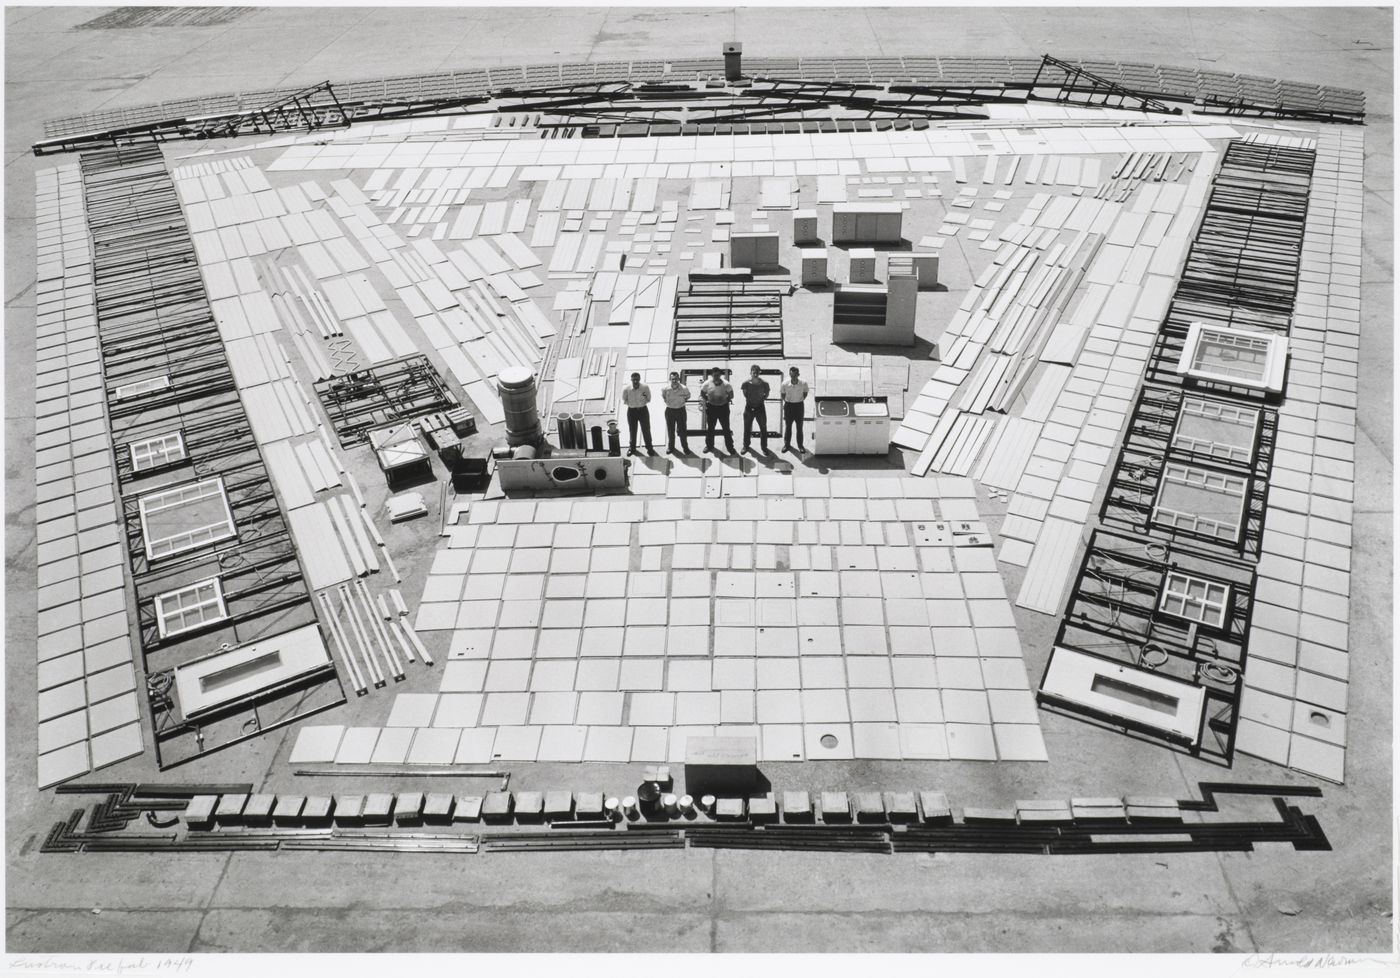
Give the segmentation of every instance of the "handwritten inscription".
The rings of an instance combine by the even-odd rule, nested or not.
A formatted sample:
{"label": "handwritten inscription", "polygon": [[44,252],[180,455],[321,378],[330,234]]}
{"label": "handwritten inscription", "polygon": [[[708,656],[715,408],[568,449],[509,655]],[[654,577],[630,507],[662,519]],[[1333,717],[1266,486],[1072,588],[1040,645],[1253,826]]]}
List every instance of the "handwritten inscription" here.
{"label": "handwritten inscription", "polygon": [[12,973],[46,973],[106,976],[123,976],[127,978],[163,978],[191,973],[196,965],[193,956],[174,956],[166,957],[152,956],[85,958],[78,956],[55,957],[21,956],[9,958],[6,963]]}

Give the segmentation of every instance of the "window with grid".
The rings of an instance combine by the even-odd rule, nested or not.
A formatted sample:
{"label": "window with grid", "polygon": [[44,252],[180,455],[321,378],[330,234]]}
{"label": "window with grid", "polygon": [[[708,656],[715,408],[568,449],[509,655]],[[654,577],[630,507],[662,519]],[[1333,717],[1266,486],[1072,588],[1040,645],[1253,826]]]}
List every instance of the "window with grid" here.
{"label": "window with grid", "polygon": [[1215,401],[1189,397],[1184,399],[1172,443],[1177,449],[1248,465],[1253,460],[1255,436],[1259,415],[1259,411]]}
{"label": "window with grid", "polygon": [[1242,528],[1247,482],[1244,478],[1206,469],[1170,463],[1164,466],[1161,486],[1152,516],[1156,522],[1167,526],[1230,543],[1237,542]]}
{"label": "window with grid", "polygon": [[1228,586],[1219,582],[1195,577],[1178,572],[1169,572],[1165,581],[1159,608],[1169,614],[1216,628],[1224,627],[1230,592]]}
{"label": "window with grid", "polygon": [[187,457],[186,449],[181,431],[142,441],[130,443],[129,449],[133,472],[143,472],[182,461]]}
{"label": "window with grid", "polygon": [[1255,384],[1262,384],[1266,378],[1272,341],[1265,338],[1207,329],[1201,331],[1192,362],[1192,370],[1216,376],[1240,380]]}
{"label": "window with grid", "polygon": [[157,596],[156,605],[158,630],[163,639],[228,617],[220,580],[212,578],[178,590]]}
{"label": "window with grid", "polygon": [[237,535],[222,479],[216,478],[147,494],[138,501],[147,557],[152,560],[190,550]]}

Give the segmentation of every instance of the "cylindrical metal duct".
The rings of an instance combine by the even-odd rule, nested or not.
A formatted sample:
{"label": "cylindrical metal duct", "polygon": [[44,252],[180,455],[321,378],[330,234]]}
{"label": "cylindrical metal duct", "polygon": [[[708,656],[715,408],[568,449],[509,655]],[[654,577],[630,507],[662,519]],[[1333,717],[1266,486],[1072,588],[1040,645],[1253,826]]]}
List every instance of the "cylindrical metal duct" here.
{"label": "cylindrical metal duct", "polygon": [[569,414],[559,414],[556,420],[559,448],[568,450],[578,448],[575,441],[573,425]]}
{"label": "cylindrical metal duct", "polygon": [[497,377],[499,394],[504,412],[508,445],[513,446],[538,444],[543,436],[537,402],[537,391],[535,375],[528,367],[507,367],[499,372]]}

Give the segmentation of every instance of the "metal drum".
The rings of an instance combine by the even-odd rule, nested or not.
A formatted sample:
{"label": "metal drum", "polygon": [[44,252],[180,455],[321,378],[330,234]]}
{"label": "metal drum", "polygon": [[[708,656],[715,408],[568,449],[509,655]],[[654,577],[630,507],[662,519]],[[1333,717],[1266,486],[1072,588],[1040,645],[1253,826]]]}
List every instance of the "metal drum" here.
{"label": "metal drum", "polygon": [[537,391],[535,375],[528,367],[507,367],[498,373],[498,391],[504,411],[508,445],[513,446],[538,444],[543,436],[537,402]]}

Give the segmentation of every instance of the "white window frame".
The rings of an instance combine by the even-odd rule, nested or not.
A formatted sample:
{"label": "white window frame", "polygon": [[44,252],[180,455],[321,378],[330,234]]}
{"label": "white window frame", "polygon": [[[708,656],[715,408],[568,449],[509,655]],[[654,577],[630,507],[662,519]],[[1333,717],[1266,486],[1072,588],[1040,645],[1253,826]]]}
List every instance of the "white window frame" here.
{"label": "white window frame", "polygon": [[[1243,529],[1245,507],[1247,499],[1248,481],[1242,477],[1196,466],[1177,463],[1167,463],[1164,467],[1152,514],[1153,521],[1178,529],[1182,529],[1233,544],[1237,542]],[[1214,490],[1223,495],[1238,498],[1241,503],[1233,526],[1216,519],[1169,509],[1163,506],[1162,502],[1169,484],[1174,484]]]}
{"label": "white window frame", "polygon": [[[1284,336],[1198,322],[1190,324],[1176,372],[1202,379],[1274,392],[1282,392],[1289,340]],[[1259,378],[1236,376],[1216,369],[1195,366],[1197,358],[1206,343],[1229,343],[1257,348],[1264,346],[1264,365]]]}
{"label": "white window frame", "polygon": [[[1173,435],[1172,442],[1173,447],[1218,459],[1248,465],[1253,462],[1255,441],[1257,437],[1260,414],[1258,410],[1198,397],[1185,397],[1182,403],[1176,431]],[[1249,426],[1248,446],[1230,445],[1186,434],[1181,431],[1183,421],[1188,416],[1238,422]]]}
{"label": "white window frame", "polygon": [[[222,477],[187,483],[145,494],[138,499],[146,557],[152,561],[172,556],[236,536],[237,532]],[[193,501],[212,497],[216,491],[223,503],[223,516],[219,521],[184,531],[174,536],[157,540],[151,538],[148,519],[151,515]]]}
{"label": "white window frame", "polygon": [[141,441],[129,443],[128,449],[133,473],[143,473],[188,459],[187,451],[181,430]]}
{"label": "white window frame", "polygon": [[111,398],[113,402],[124,400],[150,393],[170,389],[172,383],[168,374],[123,385],[114,389]]}
{"label": "white window frame", "polygon": [[[1206,689],[1161,674],[1111,662],[1062,646],[1053,646],[1041,688],[1041,692],[1086,711],[1131,720],[1180,738],[1199,744]],[[1175,709],[1171,712],[1104,691],[1115,686],[1143,695],[1156,697],[1161,701],[1176,700]]]}
{"label": "white window frame", "polygon": [[[161,638],[167,638],[200,628],[227,618],[228,612],[220,578],[214,577],[157,596],[155,601],[158,631]],[[199,621],[179,627],[171,627],[167,619],[180,617],[196,610],[202,615]],[[206,598],[198,598],[198,592],[212,585],[213,594]],[[196,598],[191,604],[167,607],[169,603],[182,603],[187,596]],[[218,613],[212,617],[203,617],[204,611],[211,607],[216,608]]]}
{"label": "white window frame", "polygon": [[[1224,629],[1231,596],[1231,587],[1223,582],[1172,570],[1167,573],[1159,603],[1159,610],[1174,617],[1218,629]],[[1206,593],[1203,597],[1192,593],[1193,585],[1203,588]],[[1167,606],[1174,602],[1180,603],[1180,611]],[[1192,613],[1192,605],[1200,607],[1198,612]]]}

